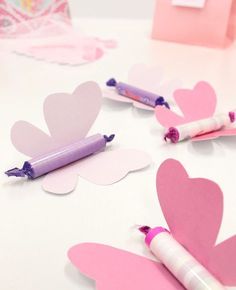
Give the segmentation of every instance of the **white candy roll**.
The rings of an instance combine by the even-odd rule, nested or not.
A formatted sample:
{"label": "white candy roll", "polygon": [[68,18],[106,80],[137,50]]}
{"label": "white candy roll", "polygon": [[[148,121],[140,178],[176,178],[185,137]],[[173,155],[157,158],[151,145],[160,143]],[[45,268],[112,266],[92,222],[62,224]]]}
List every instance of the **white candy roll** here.
{"label": "white candy roll", "polygon": [[143,227],[139,230],[146,234],[145,242],[155,256],[160,262],[164,264],[167,269],[171,272],[184,287],[189,290],[225,290],[225,287],[204,267],[185,249],[182,245],[177,242],[167,230],[161,227],[157,227],[153,229],[147,227]]}
{"label": "white candy roll", "polygon": [[210,132],[219,130],[224,127],[228,126],[235,121],[235,114],[234,112],[230,112],[227,114],[219,114],[211,118],[204,119],[192,122],[178,126],[169,128],[164,137],[165,140],[170,139],[171,142],[174,143],[200,135],[202,135]]}

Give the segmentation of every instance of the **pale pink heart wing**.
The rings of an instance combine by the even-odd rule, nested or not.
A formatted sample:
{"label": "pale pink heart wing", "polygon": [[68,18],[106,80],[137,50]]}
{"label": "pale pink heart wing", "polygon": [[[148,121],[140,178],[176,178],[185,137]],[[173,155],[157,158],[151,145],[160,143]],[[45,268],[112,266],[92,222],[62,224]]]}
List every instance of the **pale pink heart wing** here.
{"label": "pale pink heart wing", "polygon": [[51,135],[53,139],[61,145],[65,145],[77,140],[84,138],[87,134],[92,125],[96,119],[101,107],[102,101],[102,96],[101,91],[99,87],[95,82],[90,81],[82,84],[78,86],[72,94],[61,93],[53,94],[47,97],[44,103],[44,112],[45,120],[49,129]]}
{"label": "pale pink heart wing", "polygon": [[[43,183],[43,188],[47,191],[52,193],[61,194],[65,194],[71,192],[75,188],[78,175],[91,182],[100,185],[107,185],[112,184],[122,179],[130,172],[142,169],[146,167],[151,164],[151,159],[149,155],[142,151],[130,149],[124,150],[114,150],[101,152],[93,155],[77,162],[64,168],[55,171],[50,173],[44,178]],[[63,173],[63,179],[61,178]]]}
{"label": "pale pink heart wing", "polygon": [[77,185],[78,177],[78,173],[74,170],[74,166],[79,165],[80,160],[74,164],[68,165],[64,167],[49,173],[43,178],[42,184],[42,188],[47,192],[59,195],[63,195],[71,193],[76,187]]}
{"label": "pale pink heart wing", "polygon": [[157,66],[150,66],[150,67],[144,64],[137,64],[133,66],[132,66],[129,72],[128,77],[128,83],[145,90],[150,91],[164,97],[166,99],[172,97],[173,93],[176,89],[181,87],[181,81],[177,79],[172,79],[167,81],[163,81],[163,77],[164,73],[162,68]]}
{"label": "pale pink heart wing", "polygon": [[216,139],[222,137],[232,136],[236,136],[236,128],[230,128],[228,129],[224,129],[205,134],[197,136],[191,139],[191,141],[203,141],[207,140]]}
{"label": "pale pink heart wing", "polygon": [[191,252],[201,263],[206,264],[217,237],[222,220],[223,206],[223,196],[221,190],[217,184],[209,180],[201,178],[190,178],[181,163],[172,159],[168,159],[161,165],[157,173],[156,183],[158,196],[161,207],[167,223],[171,232],[175,238]]}
{"label": "pale pink heart wing", "polygon": [[91,243],[83,243],[85,244],[80,244],[73,247],[68,251],[68,256],[71,261],[83,274],[96,281],[96,290],[146,290],[182,290],[184,289],[165,267],[160,264],[148,259],[129,252],[101,244]]}
{"label": "pale pink heart wing", "polygon": [[213,88],[207,83],[202,81],[202,82],[197,83],[193,90],[183,89],[179,89],[174,92],[174,98],[177,104],[183,115],[181,116],[176,113],[169,110],[162,106],[156,106],[155,111],[156,117],[159,123],[166,128],[176,126],[190,122],[210,117],[214,114],[216,106],[217,101],[215,92]]}
{"label": "pale pink heart wing", "polygon": [[133,102],[133,106],[139,109],[141,109],[149,111],[154,111],[154,108],[150,106],[144,104],[140,102],[134,101]]}
{"label": "pale pink heart wing", "polygon": [[33,157],[39,155],[56,148],[58,145],[51,137],[33,125],[25,121],[17,121],[13,126],[11,130],[11,140],[16,149],[20,152],[28,156]]}
{"label": "pale pink heart wing", "polygon": [[209,263],[208,261],[207,268],[217,277],[218,277],[223,284],[229,286],[235,286],[236,284],[236,236],[234,236],[230,238],[217,245],[213,248],[212,252],[209,258]]}
{"label": "pale pink heart wing", "polygon": [[112,99],[112,100],[126,103],[133,103],[133,100],[131,99],[118,94],[116,90],[117,89],[111,88],[105,88],[103,91],[103,96],[107,98]]}
{"label": "pale pink heart wing", "polygon": [[65,145],[85,137],[100,111],[102,98],[101,95],[101,91],[97,84],[93,82],[86,82],[76,88],[73,94],[60,93],[51,95],[46,98],[44,104],[44,112],[45,120],[49,129],[51,136],[49,136],[41,130],[27,122],[21,121],[17,122],[13,127],[11,131],[11,137],[13,145],[21,152],[29,156],[36,156],[44,153],[63,145]]}
{"label": "pale pink heart wing", "polygon": [[163,69],[157,66],[150,66],[150,67],[144,64],[134,64],[130,69],[128,75],[128,83],[132,85],[143,89],[144,90],[151,91],[155,93],[160,86],[163,76]]}
{"label": "pale pink heart wing", "polygon": [[172,103],[172,100],[168,100],[173,97],[174,91],[175,91],[180,88],[181,88],[182,84],[182,82],[178,79],[173,79],[169,81],[165,81],[162,83],[160,85],[156,90],[156,93],[161,96],[162,96],[166,99],[167,99],[169,103]]}

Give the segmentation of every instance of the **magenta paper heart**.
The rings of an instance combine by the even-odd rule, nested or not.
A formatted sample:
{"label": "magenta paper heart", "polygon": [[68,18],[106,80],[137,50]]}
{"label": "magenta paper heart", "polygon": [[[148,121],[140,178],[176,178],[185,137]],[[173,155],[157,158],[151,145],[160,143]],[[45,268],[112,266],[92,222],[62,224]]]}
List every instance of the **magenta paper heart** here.
{"label": "magenta paper heart", "polygon": [[[73,94],[59,93],[50,95],[45,99],[44,106],[44,116],[50,135],[44,132],[35,126],[25,121],[19,121],[14,124],[11,131],[11,136],[12,142],[18,151],[31,157],[35,157],[57,148],[61,146],[65,146],[78,140],[85,138],[101,109],[102,98],[101,91],[97,84],[93,82],[86,82],[76,88]],[[151,162],[150,156],[144,152],[131,149],[124,149],[122,150],[112,150],[98,153],[67,166],[52,172],[45,176],[42,182],[43,188],[47,191],[58,194],[65,194],[74,190],[77,182],[78,175],[96,184],[107,185],[118,181],[124,177],[130,172],[138,170],[148,166]]]}
{"label": "magenta paper heart", "polygon": [[[172,95],[175,89],[181,86],[181,82],[179,80],[175,79],[168,81],[163,81],[163,69],[157,66],[149,67],[144,64],[136,64],[130,68],[128,74],[128,78],[127,83],[134,86],[144,90],[152,92],[163,97],[168,100]],[[117,101],[131,104],[135,107],[141,109],[153,111],[155,109],[151,107],[123,96],[119,95],[114,88],[106,88],[103,92],[104,97]]]}
{"label": "magenta paper heart", "polygon": [[[162,163],[157,173],[156,184],[157,191],[162,210],[172,235],[197,259],[226,286],[236,286],[236,235],[216,245],[215,244],[222,220],[223,208],[223,195],[221,190],[217,184],[210,180],[202,178],[190,178],[182,165],[177,160],[169,159]],[[121,290],[127,289],[132,290],[151,290],[158,289],[162,290],[185,289],[178,282],[166,269],[163,265],[146,258],[118,249],[105,245],[93,243],[84,243],[72,247],[68,252],[69,259],[79,270],[87,276],[96,281],[96,290],[111,290],[109,289]]]}

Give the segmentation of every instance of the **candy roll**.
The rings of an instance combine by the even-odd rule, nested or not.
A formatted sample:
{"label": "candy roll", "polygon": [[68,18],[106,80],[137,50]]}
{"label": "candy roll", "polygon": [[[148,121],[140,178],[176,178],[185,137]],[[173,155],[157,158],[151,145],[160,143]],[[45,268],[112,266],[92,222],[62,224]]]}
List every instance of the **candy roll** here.
{"label": "candy roll", "polygon": [[170,127],[166,133],[165,134],[164,138],[167,142],[168,138],[172,143],[176,143],[183,140],[191,138],[196,136],[205,134],[210,132],[219,130],[230,125],[231,123],[235,122],[235,112],[230,112],[227,114],[219,114],[211,118],[204,119],[174,127]]}
{"label": "candy roll", "polygon": [[52,151],[31,159],[25,162],[22,169],[16,168],[10,169],[4,173],[9,176],[24,177],[26,176],[30,179],[34,179],[52,171],[67,165],[71,163],[79,160],[94,153],[104,149],[107,143],[112,141],[115,135],[112,135],[108,137],[106,135],[96,134],[68,145],[59,148]]}
{"label": "candy roll", "polygon": [[152,228],[145,226],[138,229],[146,235],[145,240],[146,245],[150,248],[151,251],[160,262],[164,264],[166,268],[170,271],[185,288],[189,290],[225,290],[225,288],[213,275],[190,254],[181,244],[176,241],[169,231],[161,227]]}
{"label": "candy roll", "polygon": [[142,103],[146,105],[150,106],[154,108],[159,105],[167,107],[168,109],[170,108],[168,103],[167,103],[163,97],[158,95],[141,89],[128,84],[122,82],[118,82],[113,78],[106,82],[106,84],[110,87],[115,87],[118,94],[129,98]]}

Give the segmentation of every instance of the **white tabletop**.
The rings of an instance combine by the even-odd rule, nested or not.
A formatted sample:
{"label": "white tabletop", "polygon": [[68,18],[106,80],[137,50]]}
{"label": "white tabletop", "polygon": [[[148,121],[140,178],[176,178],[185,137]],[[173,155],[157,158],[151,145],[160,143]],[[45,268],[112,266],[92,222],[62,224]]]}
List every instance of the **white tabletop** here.
{"label": "white tabletop", "polygon": [[[65,196],[55,196],[44,192],[40,187],[40,179],[31,182],[9,179],[1,173],[0,206],[0,288],[6,290],[56,290],[95,289],[93,282],[81,275],[69,262],[66,253],[72,245],[82,242],[98,242],[121,248],[142,255],[146,254],[144,247],[132,229],[133,224],[166,225],[156,197],[155,176],[158,166],[167,158],[171,157],[181,161],[192,177],[203,177],[211,179],[218,183],[224,193],[224,216],[218,242],[236,233],[236,220],[235,216],[236,194],[235,183],[236,137],[204,143],[194,144],[186,142],[173,146],[164,144],[160,134],[161,128],[152,114],[143,112],[126,105],[105,101],[100,114],[91,132],[116,132],[114,147],[143,149],[151,154],[154,163],[147,169],[128,175],[125,179],[111,186],[98,186],[79,178],[77,189],[72,194]],[[119,47],[110,51],[99,61],[86,65],[73,67],[47,63],[12,54],[8,56],[0,55],[0,108],[1,172],[20,164],[28,158],[17,152],[11,143],[9,135],[11,126],[16,120],[25,119],[45,129],[42,111],[43,100],[49,94],[56,92],[72,92],[79,83],[89,80],[94,80],[102,84],[112,75],[123,81],[130,66],[139,62],[164,66],[166,78],[179,77],[183,82],[183,86],[191,88],[199,79],[209,81],[215,88],[219,97],[218,112],[236,108],[236,44],[224,50],[187,46],[150,40],[149,36],[151,27],[151,21],[107,20],[87,20],[78,21],[87,33],[105,38],[117,39]]]}

